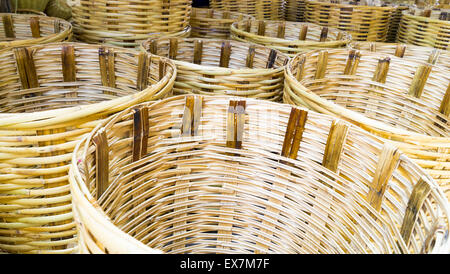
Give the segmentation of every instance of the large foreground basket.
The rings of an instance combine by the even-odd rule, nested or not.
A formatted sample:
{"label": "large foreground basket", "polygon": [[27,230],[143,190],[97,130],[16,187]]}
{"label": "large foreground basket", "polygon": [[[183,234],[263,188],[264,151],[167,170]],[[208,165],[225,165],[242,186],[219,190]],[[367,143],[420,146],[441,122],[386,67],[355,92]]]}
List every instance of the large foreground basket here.
{"label": "large foreground basket", "polygon": [[369,131],[392,141],[411,158],[428,172],[445,190],[450,199],[450,76],[447,69],[417,61],[374,52],[340,49],[309,52],[291,60],[286,68],[285,102],[305,106],[313,110],[337,116],[354,123]]}
{"label": "large foreground basket", "polygon": [[125,47],[138,47],[141,42],[151,37],[171,34],[169,35],[180,37],[185,37],[189,36],[189,22],[192,5],[192,0],[142,0],[138,1],[128,0],[123,1],[105,0],[81,0],[80,3],[72,7],[74,24],[74,32],[77,40],[89,43],[105,43]]}
{"label": "large foreground basket", "polygon": [[67,175],[72,152],[78,140],[85,134],[92,130],[99,121],[112,114],[144,101],[160,99],[170,94],[175,79],[176,69],[172,61],[142,52],[112,47],[72,43],[57,43],[0,51],[0,251],[14,253],[68,253],[76,251],[76,230],[72,212],[71,198]]}
{"label": "large foreground basket", "polygon": [[242,13],[225,11],[218,11],[213,9],[199,8],[193,8],[190,20],[191,29],[191,37],[209,38],[226,39],[230,39],[230,28],[233,23],[239,21],[253,19],[253,17]]}
{"label": "large foreground basket", "polygon": [[209,5],[212,9],[225,11],[238,12],[250,15],[260,20],[284,20],[284,0],[224,0],[210,0]]}
{"label": "large foreground basket", "polygon": [[353,40],[360,41],[378,41],[382,42],[386,41],[392,16],[393,16],[396,10],[396,7],[390,6],[381,7],[377,6],[368,6],[348,4],[342,0],[342,3],[331,3],[328,1],[312,1],[306,0],[306,6],[305,17],[307,22],[335,28],[348,32],[352,37]]}
{"label": "large foreground basket", "polygon": [[344,32],[336,29],[320,26],[315,24],[294,22],[282,21],[245,20],[234,23],[231,27],[231,33],[234,40],[259,44],[278,50],[292,57],[299,53],[321,48],[334,48],[345,47],[351,40],[351,36]]}
{"label": "large foreground basket", "polygon": [[397,43],[368,42],[356,42],[351,44],[351,47],[360,50],[364,50],[394,55],[398,57],[413,61],[430,63],[431,64],[441,66],[450,71],[450,52],[430,47],[424,47],[407,44]]}
{"label": "large foreground basket", "polygon": [[75,149],[69,176],[79,234],[80,253],[97,253],[163,252],[168,253],[442,253],[448,252],[449,206],[444,194],[432,179],[394,146],[382,142],[359,128],[334,118],[288,105],[246,98],[190,95],[169,98],[152,104],[146,104],[124,111],[98,126]]}
{"label": "large foreground basket", "polygon": [[433,47],[440,49],[450,50],[450,9],[444,10],[426,10],[412,9],[403,12],[402,18],[398,32],[397,42],[412,44],[420,46]]}
{"label": "large foreground basket", "polygon": [[1,20],[0,23],[0,50],[8,47],[27,46],[37,44],[42,44],[54,42],[60,42],[70,40],[72,36],[72,27],[70,23],[61,19],[49,17],[26,14],[0,13]]}
{"label": "large foreground basket", "polygon": [[284,74],[284,66],[289,58],[278,51],[257,45],[228,40],[191,38],[164,38],[145,41],[142,45],[142,49],[151,53],[170,58],[177,64],[177,76],[174,88],[174,94],[181,94],[192,93],[210,95],[232,95],[265,99],[275,101],[281,101],[283,92]]}

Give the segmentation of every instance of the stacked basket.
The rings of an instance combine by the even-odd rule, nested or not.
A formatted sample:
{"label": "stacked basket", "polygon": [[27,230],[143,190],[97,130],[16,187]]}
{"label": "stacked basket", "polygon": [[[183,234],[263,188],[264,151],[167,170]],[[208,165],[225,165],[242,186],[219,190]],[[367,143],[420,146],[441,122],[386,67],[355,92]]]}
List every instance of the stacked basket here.
{"label": "stacked basket", "polygon": [[284,77],[284,67],[289,58],[278,51],[261,46],[235,41],[215,39],[185,38],[160,38],[146,41],[141,47],[145,51],[172,59],[177,66],[177,77],[174,88],[174,94],[185,94],[194,93],[199,94],[232,95],[265,99],[273,101],[278,101],[282,100]]}
{"label": "stacked basket", "polygon": [[282,20],[284,17],[284,0],[263,0],[265,1],[257,0],[210,0],[210,7],[216,10],[229,11],[234,12],[238,12],[250,15],[260,20]]}
{"label": "stacked basket", "polygon": [[230,27],[232,23],[239,21],[253,19],[253,17],[242,13],[225,11],[217,11],[213,9],[199,8],[193,8],[190,20],[191,30],[191,37],[211,38],[224,39],[230,39]]}
{"label": "stacked basket", "polygon": [[433,47],[446,50],[450,49],[450,9],[444,10],[435,10],[427,9],[423,10],[417,9],[413,9],[403,12],[401,23],[399,28],[397,40],[398,42],[412,44],[420,46]]}
{"label": "stacked basket", "polygon": [[449,121],[450,109],[450,75],[445,67],[436,66],[410,58],[406,59],[380,53],[343,49],[335,49],[310,52],[296,57],[290,61],[286,69],[285,102],[305,106],[313,110],[341,117],[369,131],[392,141],[412,159],[429,173],[445,190],[448,198],[450,198],[450,125]]}
{"label": "stacked basket", "polygon": [[449,213],[448,201],[433,180],[395,147],[387,144],[355,126],[329,116],[282,104],[240,97],[206,96],[179,96],[148,104],[143,104],[117,114],[100,125],[78,144],[73,155],[70,177],[81,252],[86,253],[295,253],[448,253]]}
{"label": "stacked basket", "polygon": [[312,23],[339,29],[349,33],[355,41],[378,41],[382,42],[386,41],[392,16],[393,16],[396,10],[396,7],[388,6],[368,6],[351,4],[343,1],[338,3],[324,1],[306,0],[306,8],[305,15],[306,21]]}
{"label": "stacked basket", "polygon": [[71,39],[72,35],[72,28],[71,24],[61,19],[25,14],[0,13],[1,20],[0,21],[0,49],[12,47],[33,45],[38,44],[44,44],[54,42],[60,42]]}
{"label": "stacked basket", "polygon": [[71,43],[52,43],[52,44],[23,47],[0,51],[0,178],[0,251],[15,253],[71,253],[77,251],[76,238],[76,230],[72,212],[71,197],[67,177],[72,152],[78,140],[93,129],[97,123],[109,115],[144,101],[160,99],[170,94],[175,79],[176,67],[170,60],[142,52],[105,46]]}
{"label": "stacked basket", "polygon": [[246,20],[234,23],[231,27],[231,33],[234,40],[259,44],[278,50],[292,57],[299,53],[321,48],[333,48],[346,47],[351,40],[351,36],[344,32],[339,30],[308,23],[304,23],[284,21]]}
{"label": "stacked basket", "polygon": [[120,1],[106,0],[81,0],[79,5],[73,6],[74,33],[78,40],[89,43],[105,43],[118,46],[136,48],[143,41],[152,37],[168,36],[183,37],[189,36],[190,31],[189,20],[192,6],[192,0],[176,0],[172,1],[164,0]]}

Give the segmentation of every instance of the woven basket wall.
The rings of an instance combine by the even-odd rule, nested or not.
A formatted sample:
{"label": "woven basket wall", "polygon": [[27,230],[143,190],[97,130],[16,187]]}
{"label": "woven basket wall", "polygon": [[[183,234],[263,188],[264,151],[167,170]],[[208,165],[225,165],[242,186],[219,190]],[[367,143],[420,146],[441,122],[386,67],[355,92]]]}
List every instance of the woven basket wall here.
{"label": "woven basket wall", "polygon": [[346,33],[339,30],[308,23],[281,21],[246,20],[234,23],[231,27],[231,37],[235,40],[260,44],[280,51],[293,58],[296,54],[320,48],[334,48],[345,47],[351,40],[351,36]]}
{"label": "woven basket wall", "polygon": [[308,22],[339,29],[347,32],[351,35],[353,40],[360,41],[377,41],[382,42],[386,41],[392,16],[394,15],[396,8],[388,6],[387,7],[369,6],[346,4],[344,2],[340,3],[335,3],[305,0],[306,2],[306,10],[305,15],[307,23]]}
{"label": "woven basket wall", "polygon": [[209,7],[218,10],[234,12],[238,12],[253,16],[259,20],[280,20],[284,19],[284,0],[263,0],[265,1],[257,0],[209,0]]}
{"label": "woven basket wall", "polygon": [[427,47],[416,46],[408,44],[394,43],[368,42],[354,42],[351,46],[352,48],[360,50],[364,50],[394,55],[401,58],[418,62],[425,62],[434,65],[441,66],[450,71],[450,51],[440,50],[435,48]]}
{"label": "woven basket wall", "polygon": [[60,42],[70,40],[72,36],[72,27],[70,23],[61,19],[27,14],[0,13],[1,20],[0,21],[0,49],[11,47],[26,46],[37,44],[42,44],[54,42]]}
{"label": "woven basket wall", "polygon": [[166,35],[170,35],[180,37],[185,37],[189,36],[189,22],[192,5],[192,0],[146,0],[136,1],[128,0],[124,1],[102,0],[81,0],[79,5],[72,6],[74,25],[74,31],[76,38],[80,41],[90,43],[105,43],[118,46],[127,47],[139,47],[139,44],[150,37]]}
{"label": "woven basket wall", "polygon": [[450,124],[449,120],[450,108],[450,76],[447,69],[412,60],[374,52],[336,49],[310,52],[299,56],[291,60],[286,69],[285,102],[305,106],[319,112],[336,115],[352,122],[371,132],[395,142],[405,153],[428,172],[442,187],[450,199]]}
{"label": "woven basket wall", "polygon": [[75,148],[69,177],[78,227],[80,253],[129,253],[133,252],[196,253],[416,253],[448,252],[449,205],[442,191],[429,176],[394,146],[387,144],[355,126],[328,116],[287,105],[246,98],[196,95],[173,97],[151,104],[146,104],[124,111],[98,126]]}
{"label": "woven basket wall", "polygon": [[225,11],[218,11],[213,9],[199,8],[193,8],[190,20],[191,30],[191,37],[207,38],[226,39],[230,39],[230,27],[232,23],[239,21],[253,19],[253,17],[242,13]]}
{"label": "woven basket wall", "polygon": [[450,50],[450,9],[444,10],[428,10],[411,9],[413,10],[404,11],[398,32],[397,42],[417,45],[419,46],[434,47],[439,49]]}
{"label": "woven basket wall", "polygon": [[166,38],[146,41],[141,47],[145,51],[172,59],[177,66],[177,77],[174,88],[174,94],[187,94],[192,93],[210,95],[231,95],[247,97],[252,97],[274,101],[281,101],[283,92],[284,74],[284,66],[289,58],[278,51],[257,45],[228,40],[192,38]]}
{"label": "woven basket wall", "polygon": [[163,98],[171,92],[176,72],[174,63],[167,59],[132,50],[104,46],[73,43],[56,43],[52,44],[18,48],[0,51],[0,174],[0,252],[19,253],[67,253],[76,252],[76,230],[72,212],[71,197],[68,182],[68,173],[71,154],[78,140],[94,128],[97,123],[109,115],[141,102]]}
{"label": "woven basket wall", "polygon": [[397,35],[402,16],[403,11],[408,10],[410,6],[401,5],[397,5],[395,10],[391,17],[391,20],[387,37],[386,42],[395,42],[396,40]]}
{"label": "woven basket wall", "polygon": [[304,22],[305,20],[305,16],[306,4],[304,0],[286,0],[285,7],[285,21]]}

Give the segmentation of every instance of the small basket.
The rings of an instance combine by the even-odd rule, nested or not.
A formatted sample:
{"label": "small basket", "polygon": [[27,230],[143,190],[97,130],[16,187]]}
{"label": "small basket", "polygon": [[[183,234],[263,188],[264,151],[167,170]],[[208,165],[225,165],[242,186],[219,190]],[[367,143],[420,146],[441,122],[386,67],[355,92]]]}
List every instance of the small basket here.
{"label": "small basket", "polygon": [[230,39],[230,27],[233,22],[244,20],[253,19],[253,17],[242,13],[225,11],[217,11],[213,9],[201,8],[193,8],[190,20],[190,24],[192,29],[190,37],[209,38],[222,39]]}
{"label": "small basket", "polygon": [[450,50],[450,9],[444,10],[426,10],[412,9],[403,12],[402,18],[398,32],[397,42],[429,47],[434,47],[439,49]]}
{"label": "small basket", "polygon": [[449,253],[449,205],[442,191],[428,175],[395,147],[352,125],[329,116],[287,105],[267,101],[236,97],[187,95],[168,98],[159,102],[142,104],[118,114],[99,125],[77,145],[74,151],[69,176],[81,253],[283,253]]}
{"label": "small basket", "polygon": [[234,40],[259,44],[278,50],[286,54],[290,57],[294,57],[296,54],[320,48],[333,48],[346,47],[351,40],[351,36],[346,33],[339,30],[308,23],[280,21],[247,20],[234,23],[231,27],[231,33]]}
{"label": "small basket", "polygon": [[389,54],[394,55],[398,57],[417,62],[428,63],[434,65],[441,66],[450,71],[450,51],[440,50],[435,48],[427,47],[416,46],[408,44],[394,43],[370,42],[356,42],[351,45],[352,48],[360,50],[377,52],[385,54]]}
{"label": "small basket", "polygon": [[12,47],[27,46],[37,44],[44,44],[54,42],[60,42],[72,39],[72,27],[70,23],[64,20],[57,18],[27,14],[0,13],[1,20],[0,21],[0,49]]}
{"label": "small basket", "polygon": [[361,5],[345,4],[347,2],[335,3],[306,0],[306,13],[305,11],[306,22],[339,29],[349,33],[354,41],[372,41],[385,42],[387,38],[391,19],[396,10],[396,7],[390,6],[381,7],[377,6],[365,6]]}
{"label": "small basket", "polygon": [[218,95],[222,94],[258,98],[274,101],[281,101],[283,92],[284,66],[289,58],[278,51],[257,45],[228,40],[192,38],[162,38],[145,41],[142,46],[142,50],[172,59],[177,67],[177,77],[174,88],[174,94],[193,94]]}
{"label": "small basket", "polygon": [[429,173],[444,190],[450,200],[450,77],[447,69],[411,59],[399,58],[392,55],[351,49],[333,49],[312,52],[296,56],[286,67],[286,77],[284,99],[286,103],[305,106],[316,111],[338,116],[393,142],[406,154]]}
{"label": "small basket", "polygon": [[160,99],[170,94],[175,80],[176,68],[171,60],[132,50],[105,46],[74,43],[54,43],[0,51],[0,168],[1,172],[0,191],[0,252],[17,253],[71,253],[77,251],[76,240],[76,230],[72,212],[71,197],[67,177],[72,152],[79,139],[90,131],[103,119],[112,114],[142,102]]}
{"label": "small basket", "polygon": [[179,37],[188,37],[190,33],[189,21],[192,7],[192,0],[143,0],[139,1],[127,0],[123,1],[105,0],[92,0],[88,1],[82,1],[78,4],[72,7],[74,31],[75,37],[79,41],[89,43],[104,43],[116,46],[135,48],[139,47],[140,43],[151,37],[169,35]]}
{"label": "small basket", "polygon": [[285,20],[288,21],[299,22],[303,22],[305,21],[305,17],[306,5],[305,0],[286,0],[285,7]]}
{"label": "small basket", "polygon": [[285,12],[284,11],[284,0],[265,0],[263,1],[259,0],[209,0],[209,7],[215,10],[228,11],[233,12],[237,12],[253,16],[254,17],[259,20],[283,20]]}

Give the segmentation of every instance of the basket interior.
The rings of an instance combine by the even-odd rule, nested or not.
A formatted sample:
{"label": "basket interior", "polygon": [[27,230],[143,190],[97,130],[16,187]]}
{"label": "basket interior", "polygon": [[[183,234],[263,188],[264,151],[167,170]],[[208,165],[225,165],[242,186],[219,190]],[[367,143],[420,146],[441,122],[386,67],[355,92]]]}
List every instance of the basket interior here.
{"label": "basket interior", "polygon": [[198,39],[192,38],[180,39],[176,38],[166,39],[147,40],[143,45],[144,49],[151,53],[169,58],[175,60],[206,66],[213,68],[248,69],[248,68],[259,69],[273,68],[275,69],[282,68],[288,60],[287,56],[275,50],[270,49],[263,46],[255,45],[228,40],[212,39]]}
{"label": "basket interior", "polygon": [[350,40],[350,36],[346,33],[335,29],[331,29],[327,27],[321,26],[315,24],[283,21],[273,21],[251,20],[245,20],[235,23],[234,25],[237,29],[251,34],[260,36],[278,38],[290,41],[294,41],[303,40],[312,42],[314,41],[319,43],[324,42],[344,40]]}
{"label": "basket interior", "polygon": [[17,40],[22,40],[38,38],[60,33],[70,28],[70,24],[63,20],[41,16],[20,14],[19,15],[0,13],[1,20],[0,21],[0,42],[7,42]]}
{"label": "basket interior", "polygon": [[[408,200],[416,184],[425,174],[406,158],[354,127],[341,122],[337,126],[332,118],[309,111],[300,137],[298,155],[286,140],[298,109],[293,110],[291,106],[248,99],[225,97],[178,96],[122,113],[96,132],[75,155],[80,158],[78,167],[89,191],[95,197],[110,220],[123,231],[151,247],[170,253],[369,253],[427,252],[430,247],[426,239],[436,237],[432,226],[438,223],[445,226],[448,221],[435,194],[427,192],[424,205],[417,205],[417,220],[405,226]],[[385,190],[377,210],[368,201],[384,161],[392,152],[399,157]],[[337,168],[325,163],[329,151],[331,130],[338,130],[334,126],[348,129]]]}
{"label": "basket interior", "polygon": [[173,67],[168,65],[159,57],[119,48],[96,46],[78,43],[57,43],[41,46],[23,47],[0,52],[0,57],[3,65],[0,69],[0,112],[9,113],[31,112],[64,108],[96,103],[133,94],[153,85],[165,76],[167,71],[173,75]]}
{"label": "basket interior", "polygon": [[427,64],[372,52],[342,49],[311,52],[297,57],[293,60],[290,68],[294,76],[300,79],[300,83],[310,91],[332,102],[368,117],[408,131],[432,136],[450,137],[450,120],[447,113],[448,105],[445,94],[449,92],[449,75],[441,68]]}

